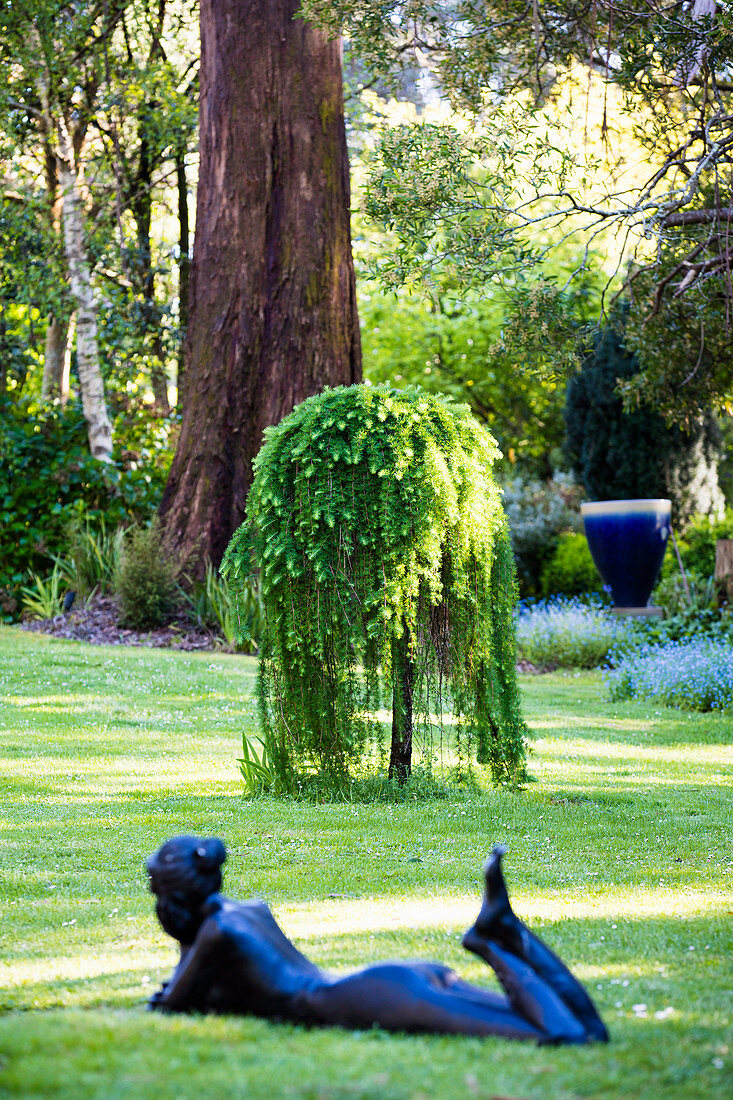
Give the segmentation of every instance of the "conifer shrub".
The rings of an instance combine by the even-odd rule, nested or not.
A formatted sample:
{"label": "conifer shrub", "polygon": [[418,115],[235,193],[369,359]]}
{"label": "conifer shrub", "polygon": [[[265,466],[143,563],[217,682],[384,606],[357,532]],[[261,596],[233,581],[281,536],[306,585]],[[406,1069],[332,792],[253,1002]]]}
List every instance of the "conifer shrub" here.
{"label": "conifer shrub", "polygon": [[120,604],[120,620],[123,626],[141,630],[153,629],[165,624],[176,610],[178,598],[177,565],[163,550],[159,525],[155,522],[146,528],[131,529],[125,536],[115,577],[114,588]]}
{"label": "conifer shrub", "polygon": [[421,751],[421,765],[430,765],[438,742],[453,729],[459,762],[468,767],[473,754],[497,783],[520,781],[524,775],[524,733],[516,681],[514,628],[515,576],[505,517],[491,468],[499,453],[495,442],[465,407],[415,388],[359,385],[328,390],[299,404],[280,424],[266,431],[247,505],[246,520],[232,538],[221,567],[235,591],[244,591],[253,572],[259,571],[264,618],[260,642],[258,703],[264,750],[279,790],[298,794],[314,781],[318,791],[344,792],[354,774],[377,770],[384,759],[379,707],[392,710],[392,749],[407,750],[389,772],[399,780],[410,771],[410,741]]}
{"label": "conifer shrub", "polygon": [[684,522],[693,513],[717,508],[722,501],[717,476],[721,437],[716,420],[709,413],[687,431],[667,424],[660,413],[644,405],[625,411],[618,386],[634,377],[640,370],[639,360],[625,349],[623,338],[625,315],[623,310],[596,337],[593,348],[568,386],[565,411],[566,435],[565,455],[591,500],[650,498],[672,498],[675,523]]}

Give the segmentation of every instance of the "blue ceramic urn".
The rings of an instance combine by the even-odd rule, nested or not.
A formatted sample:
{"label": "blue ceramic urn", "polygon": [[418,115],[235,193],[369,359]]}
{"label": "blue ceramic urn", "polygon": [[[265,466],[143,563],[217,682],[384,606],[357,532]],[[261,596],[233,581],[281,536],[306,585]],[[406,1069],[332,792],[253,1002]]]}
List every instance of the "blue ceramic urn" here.
{"label": "blue ceramic urn", "polygon": [[670,532],[671,502],[667,499],[633,499],[586,502],[581,504],[581,512],[588,544],[594,561],[602,578],[610,588],[615,608],[646,608],[660,570]]}

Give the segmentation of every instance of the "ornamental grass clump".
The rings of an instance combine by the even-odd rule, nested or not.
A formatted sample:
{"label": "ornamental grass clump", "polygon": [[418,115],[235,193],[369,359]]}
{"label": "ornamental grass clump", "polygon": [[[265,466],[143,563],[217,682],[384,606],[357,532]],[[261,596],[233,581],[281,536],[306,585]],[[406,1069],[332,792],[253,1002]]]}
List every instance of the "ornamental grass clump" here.
{"label": "ornamental grass clump", "polygon": [[549,669],[565,667],[592,668],[605,664],[614,648],[625,634],[625,626],[613,617],[606,608],[596,602],[585,603],[578,599],[554,598],[529,606],[521,606],[517,618],[516,630],[518,655],[536,667]]}
{"label": "ornamental grass clump", "polygon": [[524,777],[524,732],[516,683],[513,615],[515,576],[506,523],[491,467],[499,452],[495,442],[465,407],[420,390],[358,385],[328,390],[303,402],[277,426],[267,430],[247,504],[246,521],[233,536],[221,566],[235,591],[243,590],[254,571],[259,571],[264,617],[260,651],[258,709],[267,758],[281,790],[299,794],[310,783],[319,791],[344,792],[355,773],[367,774],[385,763],[380,708],[391,710],[392,730],[389,775],[403,781],[411,770],[413,741],[427,767],[451,735],[452,766],[475,759],[489,768],[494,782],[516,783]]}
{"label": "ornamental grass clump", "polygon": [[729,642],[700,638],[648,648],[625,655],[618,666],[606,675],[610,698],[616,700],[637,698],[651,700],[673,707],[704,711],[733,709],[733,648]]}

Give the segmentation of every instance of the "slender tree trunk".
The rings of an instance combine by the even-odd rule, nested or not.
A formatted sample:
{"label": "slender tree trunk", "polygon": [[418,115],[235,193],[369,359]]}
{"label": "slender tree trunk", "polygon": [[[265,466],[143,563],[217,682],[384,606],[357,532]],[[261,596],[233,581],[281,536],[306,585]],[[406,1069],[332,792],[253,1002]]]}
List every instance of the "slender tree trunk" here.
{"label": "slender tree trunk", "polygon": [[68,267],[71,292],[76,308],[77,322],[76,336],[77,366],[91,454],[100,461],[110,461],[112,449],[112,432],[106,406],[104,388],[99,362],[96,317],[90,271],[84,241],[82,207],[77,185],[73,147],[64,119],[59,117],[57,128],[59,140],[59,174],[62,199],[62,219],[66,259]]}
{"label": "slender tree trunk", "polygon": [[176,148],[176,170],[178,203],[179,249],[178,267],[179,277],[179,322],[180,336],[177,373],[178,407],[182,406],[182,396],[185,374],[185,341],[189,316],[189,282],[190,262],[189,253],[190,247],[189,224],[188,189],[185,161],[186,148],[183,143]]}
{"label": "slender tree trunk", "polygon": [[[139,128],[139,164],[135,179],[135,187],[131,205],[136,224],[137,238],[137,253],[134,266],[136,282],[143,296],[143,315],[146,332],[152,351],[150,370],[150,379],[157,412],[165,417],[169,414],[168,383],[165,365],[166,357],[160,333],[161,320],[160,313],[155,297],[155,287],[150,236],[152,205],[152,173],[148,143],[143,123]],[[146,104],[148,110],[154,105]]]}
{"label": "slender tree trunk", "polygon": [[219,561],[232,533],[242,520],[252,476],[252,462],[261,445],[263,428],[280,420],[295,404],[324,387],[360,381],[361,362],[349,220],[349,178],[344,126],[340,44],[295,17],[300,0],[201,0],[202,53],[200,75],[200,164],[181,435],[161,506],[166,541],[187,559]]}
{"label": "slender tree trunk", "polygon": [[3,396],[7,393],[7,371],[6,346],[7,327],[5,319],[5,309],[4,302],[0,299],[0,395]]}
{"label": "slender tree trunk", "polygon": [[36,49],[35,86],[42,109],[36,113],[44,150],[44,166],[52,223],[61,225],[71,293],[77,316],[77,366],[91,454],[100,461],[111,461],[112,433],[105,400],[104,386],[99,363],[96,318],[89,264],[85,246],[82,205],[78,187],[78,171],[85,130],[83,125],[70,126],[58,100],[52,94],[52,85],[42,41],[35,21],[28,21],[28,34]]}
{"label": "slender tree trunk", "polygon": [[[69,329],[69,319],[50,315],[47,322],[44,358],[44,370],[42,382],[42,399],[47,400],[60,399],[63,403],[67,402],[69,391],[69,374],[68,369],[70,358],[68,343]],[[53,233],[59,241],[62,237],[61,221],[62,201],[59,189],[58,168],[58,159],[51,142],[51,122],[46,119],[46,130],[43,141],[44,161],[48,217]]]}
{"label": "slender tree trunk", "polygon": [[717,539],[716,544],[716,552],[714,572],[714,577],[724,591],[728,603],[733,604],[733,539]]}
{"label": "slender tree trunk", "polygon": [[411,658],[409,634],[406,628],[401,638],[392,640],[392,677],[393,689],[391,749],[388,775],[396,778],[402,784],[411,773],[413,725],[413,704],[414,664]]}
{"label": "slender tree trunk", "polygon": [[71,318],[59,319],[50,315],[46,330],[43,377],[42,382],[42,399],[47,400],[59,399],[63,405],[68,400],[70,380],[70,344]]}

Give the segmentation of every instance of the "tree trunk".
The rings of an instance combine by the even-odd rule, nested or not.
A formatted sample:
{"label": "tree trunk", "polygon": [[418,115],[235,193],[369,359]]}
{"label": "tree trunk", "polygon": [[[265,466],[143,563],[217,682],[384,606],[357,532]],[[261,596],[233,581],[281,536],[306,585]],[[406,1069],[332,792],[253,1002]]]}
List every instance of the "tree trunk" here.
{"label": "tree trunk", "polygon": [[71,347],[70,346],[71,324],[70,318],[60,320],[51,315],[48,320],[45,343],[44,368],[42,383],[42,399],[47,400],[59,399],[64,405],[69,397]]}
{"label": "tree trunk", "polygon": [[76,336],[77,366],[91,454],[100,461],[111,461],[112,432],[106,406],[104,388],[99,362],[96,317],[89,265],[85,250],[81,201],[77,186],[74,151],[65,121],[60,117],[58,122],[59,148],[59,174],[62,199],[62,219],[66,260],[68,267],[71,292],[76,308],[77,322]]}
{"label": "tree trunk", "polygon": [[[150,362],[150,381],[153,392],[156,412],[167,417],[171,411],[168,396],[168,381],[166,371],[166,356],[161,337],[161,316],[155,297],[155,286],[150,235],[152,214],[152,170],[149,146],[143,121],[139,126],[139,160],[132,197],[131,206],[136,225],[137,248],[133,266],[135,280],[143,299],[142,311],[146,338],[150,343],[152,354]],[[143,107],[147,111],[152,111],[156,105],[148,103]]]}
{"label": "tree trunk", "polygon": [[393,692],[392,715],[392,732],[389,771],[389,778],[396,777],[400,783],[404,783],[411,771],[413,724],[413,702],[414,664],[411,658],[409,633],[406,628],[401,638],[392,640],[392,676]]}
{"label": "tree trunk", "polygon": [[[69,320],[50,315],[47,323],[44,359],[44,370],[42,382],[42,399],[47,400],[60,399],[64,404],[68,398],[69,386],[69,378],[68,367],[71,359],[68,353]],[[43,141],[47,205],[49,222],[56,238],[60,240],[62,233],[61,224],[62,199],[59,189],[57,157],[50,140],[50,123]]]}
{"label": "tree trunk", "polygon": [[161,506],[166,541],[186,559],[219,561],[234,529],[241,523],[252,476],[252,462],[261,445],[263,428],[280,420],[295,404],[325,387],[360,381],[361,361],[349,221],[349,178],[344,126],[340,44],[295,17],[300,0],[201,0],[202,53],[200,75],[200,167],[180,439]]}
{"label": "tree trunk", "polygon": [[37,26],[31,21],[27,31],[36,49],[37,61],[35,83],[42,110],[36,113],[44,150],[44,167],[52,222],[56,224],[60,217],[72,299],[77,315],[77,366],[91,454],[102,461],[111,461],[112,434],[105,401],[104,386],[99,363],[96,318],[89,264],[85,245],[82,206],[77,181],[80,152],[84,141],[84,126],[70,127],[57,100],[52,102],[50,77],[43,45]]}
{"label": "tree trunk", "polygon": [[7,325],[5,319],[5,303],[0,298],[0,396],[4,396],[7,391],[7,362],[5,345],[7,333]]}
{"label": "tree trunk", "polygon": [[716,551],[714,577],[724,591],[728,602],[733,604],[733,539],[717,539],[716,544]]}
{"label": "tree trunk", "polygon": [[185,375],[185,343],[189,314],[189,281],[190,261],[189,252],[190,248],[189,229],[188,189],[186,173],[185,156],[186,150],[185,143],[181,143],[176,150],[176,170],[178,203],[179,249],[178,265],[179,279],[179,323],[180,337],[177,374],[178,404],[180,409],[182,402],[182,394]]}

